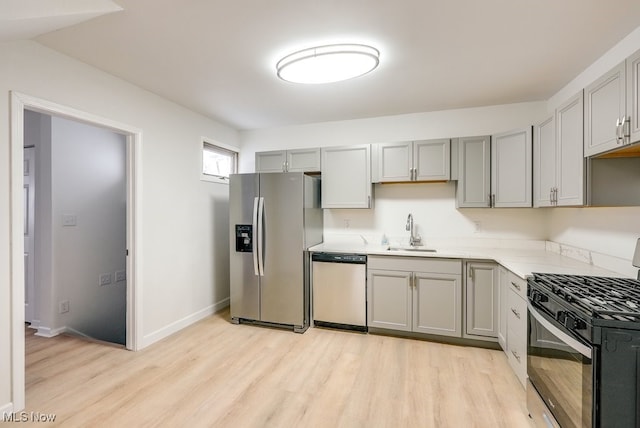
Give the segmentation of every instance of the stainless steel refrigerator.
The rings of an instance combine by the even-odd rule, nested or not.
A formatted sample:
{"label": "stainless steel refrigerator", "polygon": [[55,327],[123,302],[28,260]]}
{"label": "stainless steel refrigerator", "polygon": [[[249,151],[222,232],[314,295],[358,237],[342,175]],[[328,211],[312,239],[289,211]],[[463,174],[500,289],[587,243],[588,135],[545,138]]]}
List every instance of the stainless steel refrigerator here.
{"label": "stainless steel refrigerator", "polygon": [[310,289],[308,248],[322,242],[323,218],[320,201],[320,179],[296,172],[282,173],[235,174],[230,176],[230,310],[233,323],[238,323],[246,321],[287,326],[298,332],[303,332],[308,328],[310,320]]}

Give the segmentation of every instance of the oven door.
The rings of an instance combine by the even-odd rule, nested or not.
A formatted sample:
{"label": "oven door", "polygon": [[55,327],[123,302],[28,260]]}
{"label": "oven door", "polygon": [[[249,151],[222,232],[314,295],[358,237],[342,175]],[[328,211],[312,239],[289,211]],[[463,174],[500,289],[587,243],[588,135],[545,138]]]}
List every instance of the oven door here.
{"label": "oven door", "polygon": [[[575,427],[591,427],[593,418],[593,380],[592,347],[576,338],[557,322],[535,307],[529,301],[528,310],[528,334],[527,367],[529,379],[535,390],[562,428]],[[535,414],[530,416],[535,419]]]}

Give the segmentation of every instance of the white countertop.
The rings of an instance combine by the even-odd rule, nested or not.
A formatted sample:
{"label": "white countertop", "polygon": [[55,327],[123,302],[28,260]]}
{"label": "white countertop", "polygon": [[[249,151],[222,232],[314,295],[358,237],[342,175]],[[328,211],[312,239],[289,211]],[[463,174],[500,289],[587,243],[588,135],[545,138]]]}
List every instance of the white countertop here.
{"label": "white countertop", "polygon": [[535,272],[618,277],[627,276],[621,273],[612,271],[541,248],[511,248],[451,246],[450,247],[434,246],[429,248],[436,249],[436,252],[404,251],[388,251],[389,245],[376,245],[360,243],[333,243],[329,242],[310,247],[309,252],[347,253],[391,256],[468,259],[479,260],[493,260],[523,279]]}

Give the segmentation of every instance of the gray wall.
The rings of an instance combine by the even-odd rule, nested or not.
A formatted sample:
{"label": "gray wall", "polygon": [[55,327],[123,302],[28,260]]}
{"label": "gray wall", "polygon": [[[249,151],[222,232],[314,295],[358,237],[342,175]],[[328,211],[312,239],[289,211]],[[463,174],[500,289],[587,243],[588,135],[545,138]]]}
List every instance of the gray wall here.
{"label": "gray wall", "polygon": [[[115,272],[126,270],[126,141],[124,136],[110,131],[53,116],[51,125],[52,137],[52,171],[53,279],[57,299],[53,302],[55,308],[63,300],[69,300],[69,312],[60,315],[60,325],[84,335],[107,341],[125,344],[126,334],[126,281],[115,281]],[[77,219],[76,226],[63,226],[63,217],[72,215]],[[102,274],[111,275],[111,283],[101,286],[99,280]]]}
{"label": "gray wall", "polygon": [[[65,119],[27,111],[25,115],[25,145],[35,144],[37,161],[36,202],[36,308],[33,325],[41,334],[50,335],[64,329],[101,340],[125,344],[126,334],[126,281],[116,281],[115,273],[126,269],[126,137],[110,131]],[[75,216],[76,226],[63,226],[63,218],[70,215]],[[100,286],[99,279],[102,274],[111,274],[111,283]],[[69,312],[60,314],[59,303],[65,300],[69,302]]]}

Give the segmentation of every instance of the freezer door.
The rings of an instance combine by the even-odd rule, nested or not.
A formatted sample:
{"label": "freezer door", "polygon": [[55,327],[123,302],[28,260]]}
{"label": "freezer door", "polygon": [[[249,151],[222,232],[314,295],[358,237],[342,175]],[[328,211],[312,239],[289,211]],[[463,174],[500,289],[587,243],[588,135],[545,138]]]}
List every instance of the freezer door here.
{"label": "freezer door", "polygon": [[303,227],[304,177],[302,173],[286,173],[268,174],[260,174],[260,195],[263,199],[263,235],[261,240],[263,246],[262,259],[264,270],[261,279],[261,321],[301,326],[305,322],[304,311],[305,304],[304,263],[304,232]]}
{"label": "freezer door", "polygon": [[259,176],[255,174],[239,174],[230,176],[229,192],[230,246],[230,309],[231,317],[253,320],[260,320],[260,298],[259,277],[256,271],[256,240],[254,235],[252,238],[252,252],[246,252],[236,251],[236,225],[252,225],[252,232],[256,234],[255,214],[257,210],[257,206],[259,187]]}

